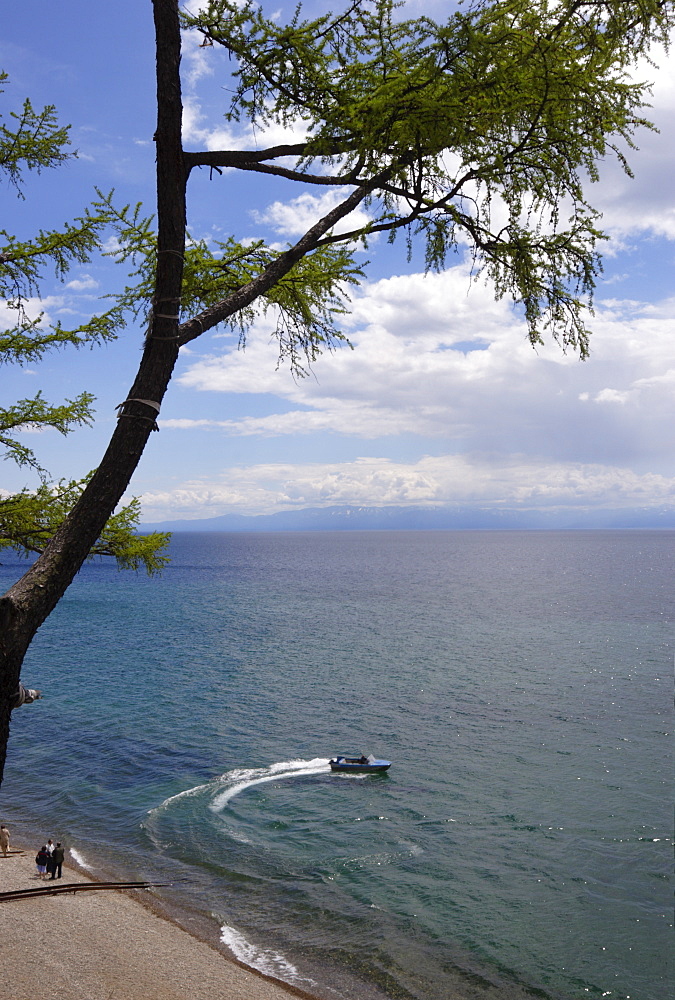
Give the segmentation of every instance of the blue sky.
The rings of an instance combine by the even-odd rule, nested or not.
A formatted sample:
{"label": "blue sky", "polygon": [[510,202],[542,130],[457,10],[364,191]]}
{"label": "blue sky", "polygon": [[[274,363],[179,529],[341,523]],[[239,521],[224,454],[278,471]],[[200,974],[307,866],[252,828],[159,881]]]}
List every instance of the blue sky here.
{"label": "blue sky", "polygon": [[[490,286],[470,283],[462,250],[444,274],[425,276],[420,254],[407,262],[403,248],[376,243],[369,252],[368,279],[357,293],[343,327],[355,348],[326,355],[315,364],[311,377],[297,382],[277,362],[270,320],[256,323],[243,353],[230,333],[219,331],[184,348],[162,415],[129,491],[143,500],[144,521],[264,513],[309,506],[453,504],[559,510],[641,508],[675,511],[675,300],[672,279],[675,254],[675,190],[672,182],[675,71],[662,52],[653,53],[657,66],[642,65],[637,75],[654,82],[651,115],[661,134],[643,131],[630,158],[634,181],[608,162],[592,195],[611,238],[605,248],[605,273],[598,286],[591,359],[583,363],[551,343],[535,351],[526,343],[524,326],[507,301],[496,302]],[[71,129],[79,159],[27,182],[24,202],[2,183],[3,227],[24,236],[78,214],[96,187],[116,190],[118,200],[154,207],[154,43],[150,0],[120,0],[113,6],[76,0],[25,2],[4,9],[0,64],[11,76],[2,107],[4,115],[29,96],[36,106],[52,102]],[[115,422],[114,406],[126,397],[139,358],[142,330],[131,325],[114,345],[52,355],[39,365],[1,369],[3,399],[10,401],[42,390],[52,402],[87,388],[97,396],[95,425],[62,438],[53,431],[25,435],[54,477],[79,477],[97,464]],[[324,195],[253,175],[213,177],[203,170],[189,181],[190,226],[198,237],[265,237],[283,244],[321,214]],[[228,60],[190,37],[184,59],[185,148],[233,148],[276,141],[280,134],[249,134],[224,122]],[[64,285],[45,279],[40,309],[67,324],[100,308],[99,297],[119,287],[125,276],[103,258],[72,270]],[[4,461],[0,466],[0,490],[12,491],[32,482],[25,472]],[[407,3],[408,10],[442,17],[452,4],[423,0]],[[295,4],[275,3],[281,12]]]}

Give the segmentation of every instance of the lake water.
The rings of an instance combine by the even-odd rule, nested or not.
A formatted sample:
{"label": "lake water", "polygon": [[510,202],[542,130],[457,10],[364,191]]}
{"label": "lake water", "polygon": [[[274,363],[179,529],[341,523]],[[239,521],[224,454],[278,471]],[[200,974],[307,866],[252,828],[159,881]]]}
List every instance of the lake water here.
{"label": "lake water", "polygon": [[[45,700],[15,712],[0,812],[9,826],[64,840],[80,861],[102,871],[174,883],[156,891],[185,927],[220,939],[239,959],[328,1000],[556,997],[667,1000],[672,919],[669,879],[672,844],[671,779],[675,532],[385,532],[174,535],[171,567],[156,581],[100,563],[87,565],[33,643],[22,674],[25,684],[43,689]],[[387,775],[338,775],[328,771],[329,756],[364,752],[394,761]],[[19,564],[5,558],[0,584],[16,579]]]}

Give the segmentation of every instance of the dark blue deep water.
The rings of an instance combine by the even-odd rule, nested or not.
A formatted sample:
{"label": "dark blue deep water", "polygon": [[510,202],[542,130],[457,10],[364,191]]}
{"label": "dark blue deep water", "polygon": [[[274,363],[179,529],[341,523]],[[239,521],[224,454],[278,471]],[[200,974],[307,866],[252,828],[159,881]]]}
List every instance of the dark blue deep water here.
{"label": "dark blue deep water", "polygon": [[[45,700],[15,712],[0,814],[14,832],[63,839],[81,862],[101,871],[173,882],[156,893],[187,928],[212,937],[243,960],[321,997],[353,1000],[541,997],[664,1000],[669,996],[672,706],[675,532],[401,532],[175,535],[172,564],[158,581],[119,572],[109,564],[88,564],[36,638],[24,666],[24,683],[43,689]],[[332,775],[326,761],[337,752],[372,753],[395,762],[387,776]],[[8,585],[20,572],[12,561],[0,568],[0,581]]]}

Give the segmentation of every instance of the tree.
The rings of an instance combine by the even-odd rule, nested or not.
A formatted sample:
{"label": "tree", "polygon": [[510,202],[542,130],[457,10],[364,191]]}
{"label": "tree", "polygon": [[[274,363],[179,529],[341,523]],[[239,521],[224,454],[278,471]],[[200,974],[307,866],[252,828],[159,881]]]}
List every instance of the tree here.
{"label": "tree", "polygon": [[[28,301],[38,294],[45,266],[52,266],[58,278],[64,278],[72,264],[86,262],[99,247],[102,234],[111,221],[107,205],[98,204],[59,230],[42,231],[26,242],[0,229],[0,295],[16,318],[9,328],[0,331],[0,364],[22,364],[38,362],[47,351],[66,346],[78,347],[104,342],[115,336],[114,314],[107,314],[73,330],[44,324],[43,315],[29,316]],[[39,488],[0,498],[0,549],[9,548],[22,552],[41,552],[88,481],[52,484],[34,452],[15,436],[16,429],[49,427],[67,435],[74,427],[92,422],[94,397],[85,390],[74,399],[50,405],[41,393],[0,408],[0,446],[7,457],[38,474]],[[27,99],[19,112],[12,113],[7,123],[0,118],[0,171],[4,173],[19,198],[23,198],[24,172],[57,167],[74,155],[69,149],[69,128],[59,124],[53,105],[37,111]],[[92,543],[90,555],[113,555],[121,567],[145,567],[150,573],[161,567],[165,559],[161,552],[167,536],[139,537],[133,532],[139,516],[139,505],[135,500],[108,521],[99,538]],[[0,94],[8,76],[0,72]]]}
{"label": "tree", "polygon": [[[392,0],[348,0],[337,13],[282,24],[251,2],[207,0],[201,13],[179,15],[178,0],[153,0],[157,60],[157,230],[130,206],[117,213],[121,260],[132,263],[133,283],[117,298],[115,323],[129,310],[146,315],[147,331],[138,371],[103,459],[72,510],[34,565],[0,600],[0,751],[3,755],[21,663],[33,635],[63,595],[128,484],[143,451],[171,378],[179,348],[224,322],[244,333],[259,311],[276,310],[280,352],[299,373],[321,351],[341,338],[338,325],[347,286],[361,277],[353,255],[377,233],[423,241],[428,269],[442,268],[448,253],[461,243],[471,246],[475,275],[489,275],[499,295],[510,295],[522,310],[534,345],[548,332],[565,348],[587,355],[589,333],[584,321],[599,268],[600,221],[585,192],[603,157],[615,153],[628,171],[622,150],[645,120],[640,114],[647,87],[630,81],[627,71],[655,40],[665,42],[673,23],[673,0],[478,0],[439,25],[426,17],[404,21]],[[212,247],[187,237],[186,191],[191,171],[200,167],[254,171],[301,184],[334,187],[339,194],[337,205],[286,250],[230,240]],[[303,123],[306,139],[261,150],[185,151],[181,138],[180,29],[199,31],[208,45],[225,47],[235,66],[235,87],[227,113],[232,121]],[[347,221],[357,207],[367,209],[369,222],[350,229]]]}

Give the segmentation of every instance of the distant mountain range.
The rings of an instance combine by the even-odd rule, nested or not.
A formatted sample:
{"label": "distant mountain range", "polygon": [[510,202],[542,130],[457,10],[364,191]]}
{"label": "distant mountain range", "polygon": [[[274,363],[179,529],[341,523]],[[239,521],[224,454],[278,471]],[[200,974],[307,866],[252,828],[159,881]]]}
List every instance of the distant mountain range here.
{"label": "distant mountain range", "polygon": [[465,506],[421,507],[366,507],[345,505],[320,508],[307,508],[270,514],[248,516],[236,514],[200,519],[169,520],[157,523],[141,524],[140,531],[205,532],[254,532],[384,530],[444,530],[491,529],[513,530],[610,529],[675,529],[675,507],[618,509],[582,509],[546,510]]}

